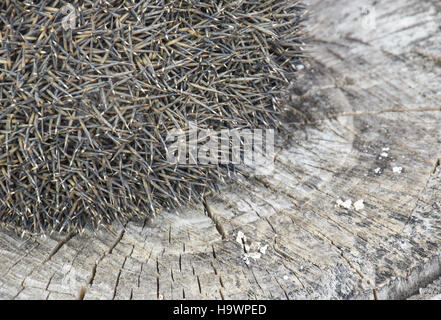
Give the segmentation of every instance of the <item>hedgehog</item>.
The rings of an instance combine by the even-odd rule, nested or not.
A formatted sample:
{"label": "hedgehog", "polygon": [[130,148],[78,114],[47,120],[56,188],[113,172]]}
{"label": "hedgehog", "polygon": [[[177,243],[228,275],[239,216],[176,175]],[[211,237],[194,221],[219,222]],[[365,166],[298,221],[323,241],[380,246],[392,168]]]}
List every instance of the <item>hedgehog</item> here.
{"label": "hedgehog", "polygon": [[34,0],[3,0],[0,4],[0,227],[29,233],[69,232],[93,229],[117,221],[122,224],[132,219],[143,219],[153,216],[163,209],[178,208],[193,202],[201,202],[203,195],[218,188],[218,184],[235,177],[236,165],[174,163],[167,160],[167,137],[173,129],[188,132],[191,121],[201,129],[265,128],[280,128],[281,95],[295,78],[298,63],[303,57],[303,25],[305,9],[301,1],[291,0],[76,0],[68,1]]}

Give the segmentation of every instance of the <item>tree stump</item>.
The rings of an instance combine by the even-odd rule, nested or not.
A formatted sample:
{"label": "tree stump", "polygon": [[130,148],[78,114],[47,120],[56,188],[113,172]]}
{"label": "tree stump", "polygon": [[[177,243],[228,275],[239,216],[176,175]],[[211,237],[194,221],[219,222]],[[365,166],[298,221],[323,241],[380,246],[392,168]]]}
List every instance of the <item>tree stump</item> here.
{"label": "tree stump", "polygon": [[287,121],[306,123],[293,128],[289,142],[276,153],[274,174],[265,176],[251,175],[223,188],[220,193],[208,197],[204,205],[183,209],[178,212],[162,212],[156,219],[98,231],[60,236],[20,238],[6,231],[0,232],[0,299],[365,299],[393,299],[409,297],[441,275],[441,111],[441,3],[437,0],[407,0],[369,1],[368,12],[355,0],[309,0],[310,58],[295,86],[290,104],[295,107]]}

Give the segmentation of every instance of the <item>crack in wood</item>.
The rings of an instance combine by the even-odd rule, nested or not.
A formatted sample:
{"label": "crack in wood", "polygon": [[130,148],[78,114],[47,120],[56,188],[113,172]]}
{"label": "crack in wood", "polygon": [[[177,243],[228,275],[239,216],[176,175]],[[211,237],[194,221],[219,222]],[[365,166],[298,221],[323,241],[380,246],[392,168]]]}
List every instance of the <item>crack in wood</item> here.
{"label": "crack in wood", "polygon": [[84,298],[87,292],[87,290],[85,286],[81,286],[81,287],[79,291],[77,296],[77,300],[84,300]]}
{"label": "crack in wood", "polygon": [[47,262],[52,259],[53,256],[55,256],[61,248],[77,235],[77,232],[70,232],[65,238],[58,242],[58,243],[53,249],[48,256],[44,262]]}
{"label": "crack in wood", "polygon": [[441,158],[438,158],[435,164],[434,168],[432,172],[432,174],[436,174],[436,173],[438,169],[439,167],[440,169],[441,163]]}
{"label": "crack in wood", "polygon": [[107,251],[105,251],[95,263],[92,268],[90,275],[87,281],[87,286],[92,286],[96,275],[98,265],[107,255],[111,255],[115,247],[119,244],[123,237],[125,233],[125,229],[126,228],[122,229],[117,237],[113,243],[109,248]]}
{"label": "crack in wood", "polygon": [[132,248],[130,252],[127,256],[124,257],[124,260],[121,267],[120,268],[118,272],[116,281],[115,282],[113,295],[112,300],[116,300],[115,299],[117,295],[117,289],[120,282],[120,279],[122,272],[123,271],[128,258],[132,256],[134,249],[134,245],[132,245]]}
{"label": "crack in wood", "polygon": [[227,238],[227,236],[224,228],[222,224],[218,218],[213,212],[208,204],[207,199],[204,197],[202,202],[205,209],[205,211],[207,215],[213,222],[217,231],[221,236],[222,240],[226,240]]}

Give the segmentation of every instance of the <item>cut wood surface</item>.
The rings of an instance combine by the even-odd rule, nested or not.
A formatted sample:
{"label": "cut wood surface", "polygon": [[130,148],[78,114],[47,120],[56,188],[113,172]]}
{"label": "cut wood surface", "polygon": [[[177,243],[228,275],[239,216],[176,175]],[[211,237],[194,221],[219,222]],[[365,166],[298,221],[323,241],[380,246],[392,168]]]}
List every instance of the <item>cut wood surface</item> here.
{"label": "cut wood surface", "polygon": [[[203,205],[183,209],[178,212],[162,212],[153,220],[129,223],[123,228],[115,225],[112,229],[58,236],[20,238],[9,232],[0,232],[0,299],[9,299],[374,299],[408,298],[441,275],[441,28],[441,2],[437,0],[393,0],[383,1],[309,0],[310,58],[295,85],[289,106],[292,135],[277,153],[273,173],[263,176],[253,174],[222,188],[219,194],[211,195]],[[369,14],[360,6],[372,5]]]}

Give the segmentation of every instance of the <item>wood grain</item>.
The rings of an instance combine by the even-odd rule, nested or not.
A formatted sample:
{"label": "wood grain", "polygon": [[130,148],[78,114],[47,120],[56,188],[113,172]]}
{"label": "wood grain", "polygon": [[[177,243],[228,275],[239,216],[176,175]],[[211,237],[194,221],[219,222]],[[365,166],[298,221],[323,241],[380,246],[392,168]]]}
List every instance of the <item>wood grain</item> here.
{"label": "wood grain", "polygon": [[[311,58],[299,80],[287,108],[292,131],[289,141],[278,153],[273,174],[264,176],[251,175],[207,198],[208,216],[202,205],[177,212],[163,212],[154,220],[92,233],[22,239],[6,232],[0,233],[0,298],[5,299],[174,299],[392,299],[409,297],[441,275],[440,249],[441,241],[441,63],[441,2],[433,0],[409,0],[367,1],[375,7],[376,26],[372,30],[363,26],[363,13],[359,1],[339,0],[310,0]],[[364,201],[364,208],[357,210],[336,205],[338,200]],[[245,249],[239,231],[247,237]],[[252,253],[260,253],[260,258],[254,260]]]}

